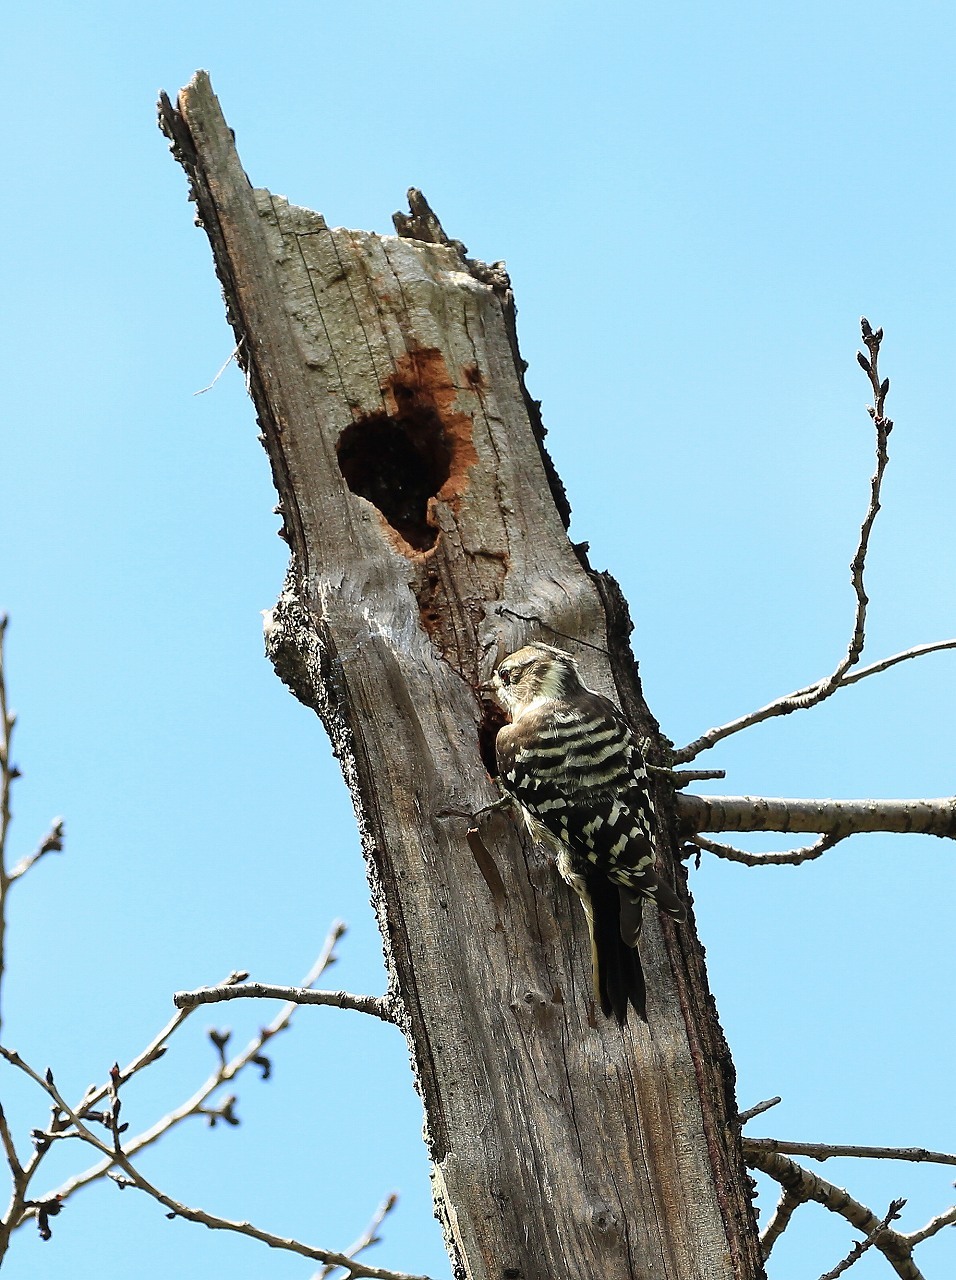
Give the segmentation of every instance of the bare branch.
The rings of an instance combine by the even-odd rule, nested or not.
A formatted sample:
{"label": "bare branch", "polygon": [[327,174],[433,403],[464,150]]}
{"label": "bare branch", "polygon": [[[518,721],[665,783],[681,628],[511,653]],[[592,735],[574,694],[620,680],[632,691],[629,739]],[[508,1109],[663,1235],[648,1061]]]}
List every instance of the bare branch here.
{"label": "bare branch", "polygon": [[797,707],[817,705],[839,687],[844,675],[859,659],[865,644],[865,626],[868,601],[864,585],[865,562],[872,530],[880,505],[881,486],[888,460],[888,437],[893,428],[893,422],[884,415],[885,400],[889,389],[889,379],[880,382],[878,371],[878,357],[883,334],[882,329],[872,330],[867,320],[863,317],[861,325],[864,342],[869,352],[869,360],[858,352],[858,360],[871,379],[875,403],[869,410],[876,432],[876,468],[871,481],[870,503],[862,525],[857,550],[851,565],[851,579],[857,602],[853,631],[846,655],[832,675],[813,692],[795,700]]}
{"label": "bare branch", "polygon": [[[145,1048],[124,1068],[120,1072],[121,1081],[128,1080],[145,1068],[158,1060],[165,1054],[168,1041],[179,1028],[193,1010],[185,1009],[178,1011]],[[111,1082],[107,1081],[98,1086],[91,1086],[77,1107],[78,1114],[85,1117],[93,1107],[106,1098],[110,1091]],[[243,979],[245,975],[235,971],[224,980],[223,985]]]}
{"label": "bare branch", "polygon": [[5,969],[6,900],[10,882],[6,867],[6,849],[11,817],[10,799],[12,783],[18,773],[11,760],[11,742],[16,718],[8,711],[4,656],[4,644],[9,615],[0,614],[0,987],[2,983]]}
{"label": "bare branch", "polygon": [[[744,1158],[747,1165],[762,1171],[790,1192],[793,1199],[802,1202],[811,1200],[842,1216],[860,1231],[868,1235],[879,1227],[872,1244],[887,1258],[900,1280],[925,1280],[912,1258],[913,1245],[909,1238],[880,1223],[880,1219],[869,1209],[849,1195],[847,1191],[838,1187],[779,1153],[748,1147],[748,1140],[744,1138]],[[793,1213],[794,1204],[788,1211]]]}
{"label": "bare branch", "polygon": [[912,1248],[934,1235],[947,1226],[956,1224],[956,1204],[934,1218],[924,1227],[903,1237]]}
{"label": "bare branch", "polygon": [[692,844],[698,848],[728,860],[739,862],[749,866],[770,865],[795,865],[817,858],[848,836],[823,835],[812,844],[788,851],[768,853],[752,853],[724,843],[710,840],[698,834],[691,836]]}
{"label": "bare branch", "polygon": [[738,1122],[741,1127],[745,1125],[752,1119],[781,1103],[782,1099],[780,1096],[776,1096],[758,1103],[738,1115]]}
{"label": "bare branch", "polygon": [[11,817],[9,805],[9,790],[14,771],[10,761],[10,749],[12,730],[16,719],[8,711],[5,679],[4,650],[5,635],[9,621],[8,614],[0,614],[0,773],[2,773],[2,791],[0,791],[0,841],[5,840]]}
{"label": "bare branch", "polygon": [[238,355],[242,344],[242,339],[239,341],[213,378],[209,384],[193,393],[194,397],[204,394],[213,389],[222,375],[228,367]]}
{"label": "bare branch", "polygon": [[659,775],[667,779],[675,790],[679,790],[697,781],[708,781],[726,778],[726,770],[720,769],[682,770],[676,770],[669,767],[652,764],[646,764],[647,772]]}
{"label": "bare branch", "polygon": [[900,663],[931,653],[945,650],[956,649],[956,638],[918,645],[849,673],[841,681],[841,687],[846,687],[872,675],[878,674]]}
{"label": "bare branch", "polygon": [[1,1105],[0,1107],[0,1136],[11,1177],[11,1191],[9,1203],[0,1224],[0,1261],[6,1251],[13,1225],[22,1216],[29,1180],[18,1155],[8,1121]]}
{"label": "bare branch", "polygon": [[2,1106],[0,1106],[0,1137],[9,1167],[15,1182],[24,1172],[18,1156],[6,1116]]}
{"label": "bare branch", "polygon": [[864,1240],[854,1244],[847,1256],[832,1269],[820,1277],[820,1280],[838,1280],[839,1276],[846,1272],[875,1242],[880,1233],[893,1221],[899,1217],[901,1209],[907,1202],[903,1199],[898,1199],[891,1202],[887,1212],[882,1219]]}
{"label": "bare branch", "polygon": [[[263,1048],[267,1041],[287,1028],[298,1005],[291,1002],[281,1008],[275,1018],[265,1027],[231,1060],[222,1062],[216,1070],[191,1097],[162,1117],[149,1128],[125,1142],[126,1156],[132,1156],[153,1144],[174,1127],[193,1116],[209,1115],[208,1101],[218,1088],[234,1078],[251,1063],[265,1068],[269,1061],[263,1057]],[[103,1159],[66,1181],[47,1195],[45,1201],[58,1197],[63,1201],[78,1190],[104,1177],[113,1165],[112,1159]],[[330,928],[320,953],[303,982],[303,988],[310,987],[335,961],[334,948],[347,929],[343,921],[335,921]],[[193,1010],[179,1010],[164,1030],[121,1074],[127,1079],[143,1066],[156,1058],[163,1042]],[[106,1095],[109,1086],[105,1085],[88,1093],[76,1110],[81,1116]],[[246,974],[230,975],[241,981]]]}
{"label": "bare branch", "polygon": [[[4,978],[6,954],[7,898],[11,884],[45,854],[62,847],[63,826],[61,822],[56,823],[33,855],[19,863],[11,873],[7,869],[7,842],[11,820],[11,788],[19,773],[11,758],[11,746],[15,717],[9,710],[7,699],[4,646],[8,617],[4,613],[0,617],[0,985]],[[13,1229],[18,1225],[29,1202],[26,1198],[31,1176],[51,1144],[37,1145],[26,1164],[21,1163],[6,1116],[0,1107],[0,1139],[11,1175],[11,1195],[6,1211],[0,1222],[0,1263],[7,1250]],[[49,1233],[49,1217],[59,1212],[59,1202],[33,1202],[41,1234]]]}
{"label": "bare branch", "polygon": [[284,1000],[296,1005],[324,1005],[361,1012],[391,1023],[396,1021],[388,998],[369,995],[358,995],[342,991],[317,990],[260,983],[245,983],[239,986],[210,987],[176,993],[173,998],[176,1006],[184,1010],[189,1010],[201,1005],[243,998]]}
{"label": "bare branch", "polygon": [[856,604],[852,633],[846,653],[830,675],[721,726],[710,729],[693,742],[673,753],[672,763],[688,763],[703,751],[730,736],[765,720],[817,705],[845,685],[910,658],[939,649],[956,647],[956,643],[948,641],[913,648],[851,676],[848,671],[858,662],[864,647],[868,600],[864,583],[866,560],[871,534],[880,506],[881,487],[888,462],[888,438],[894,423],[884,415],[885,400],[889,389],[889,379],[879,380],[878,357],[883,335],[882,329],[873,330],[864,317],[861,323],[863,339],[870,355],[858,353],[857,360],[869,377],[873,391],[873,404],[867,407],[876,432],[876,463],[870,486],[870,500],[861,528],[856,551],[850,565],[850,573]]}
{"label": "bare branch", "polygon": [[[27,1189],[54,1140],[74,1135],[64,1132],[55,1113],[48,1131],[37,1130],[33,1153],[24,1165],[20,1165],[7,1121],[0,1112],[0,1137],[13,1178],[13,1193],[0,1227],[0,1258],[5,1251],[11,1232],[30,1216],[51,1216],[70,1192],[104,1175],[112,1163],[107,1159],[68,1182],[64,1187],[39,1200],[26,1200]],[[3,649],[7,620],[5,615],[0,618],[0,978],[3,972],[3,938],[6,922],[6,896],[11,884],[32,868],[45,854],[62,849],[63,823],[58,819],[35,851],[7,872],[5,860],[6,840],[10,822],[10,787],[18,772],[9,758],[14,719],[7,707]],[[137,1148],[148,1145],[189,1114],[213,1114],[203,1104],[214,1089],[251,1061],[268,1065],[260,1050],[266,1038],[285,1026],[295,1006],[288,1006],[245,1052],[223,1067],[187,1105],[170,1114],[136,1140]],[[167,1040],[181,1025],[191,1010],[179,1010],[149,1045],[122,1071],[116,1066],[108,1083],[89,1089],[75,1110],[82,1116],[95,1116],[94,1107],[113,1092],[114,1141],[118,1138],[116,1088],[165,1053]],[[313,981],[332,960],[332,951],[345,926],[336,923],[313,972],[305,981]],[[231,974],[225,984],[242,980],[247,974]],[[16,1056],[0,1050],[9,1061],[17,1061]]]}
{"label": "bare branch", "polygon": [[676,798],[679,821],[684,833],[734,831],[817,832],[842,838],[855,832],[878,831],[956,837],[956,798],[908,800],[819,800],[741,796],[706,796],[681,793]]}
{"label": "bare branch", "polygon": [[767,1259],[777,1241],[789,1225],[792,1216],[796,1208],[806,1202],[803,1196],[790,1189],[784,1189],[773,1214],[760,1236],[760,1242],[763,1259]]}
{"label": "bare branch", "polygon": [[[860,1211],[871,1212],[848,1198],[856,1216],[852,1216],[833,1202],[832,1191],[845,1198],[848,1194],[787,1159],[788,1155],[802,1155],[822,1161],[835,1157],[895,1159],[901,1161],[956,1165],[956,1154],[937,1152],[920,1147],[903,1148],[853,1145],[798,1143],[770,1138],[744,1138],[742,1142],[746,1164],[762,1170],[782,1183],[786,1189],[776,1212],[761,1238],[765,1259],[775,1241],[785,1228],[797,1203],[807,1199],[813,1199],[844,1215],[859,1229],[868,1231],[867,1239],[859,1244],[828,1277],[832,1280],[849,1268],[869,1245],[877,1244],[890,1260],[912,1267],[911,1252],[916,1245],[956,1221],[956,1205],[936,1217],[923,1228],[909,1234],[887,1231],[888,1223],[898,1216],[904,1201],[894,1201],[890,1214],[881,1222],[867,1225],[860,1219]],[[899,1271],[899,1275],[914,1277],[919,1274],[914,1269]],[[742,1122],[758,1110],[741,1115]],[[777,1157],[780,1161],[771,1167],[768,1163]]]}
{"label": "bare branch", "polygon": [[[709,731],[687,746],[673,753],[672,758],[674,764],[688,763],[703,751],[709,749],[724,739],[765,720],[816,704],[823,699],[817,696],[828,681],[821,680],[803,687],[754,711]],[[903,662],[941,651],[956,649],[956,638],[917,645],[856,670],[844,672],[837,687],[842,689],[870,676],[879,674]],[[805,698],[813,701],[803,702]]]}
{"label": "bare branch", "polygon": [[[37,1130],[34,1152],[25,1165],[20,1162],[6,1118],[0,1109],[0,1139],[13,1179],[13,1195],[2,1225],[0,1252],[5,1249],[11,1230],[33,1214],[41,1220],[41,1230],[49,1231],[48,1218],[58,1211],[65,1196],[129,1159],[121,1147],[119,1087],[165,1053],[167,1042],[196,1005],[181,1008],[145,1049],[122,1071],[115,1065],[106,1084],[90,1088],[75,1109],[68,1108],[55,1092],[49,1072],[45,1082],[12,1051],[0,1049],[5,1060],[22,1068],[58,1100],[48,1130]],[[0,978],[3,972],[3,936],[6,920],[6,896],[10,886],[47,854],[63,849],[63,821],[56,820],[35,851],[7,871],[5,857],[10,821],[10,790],[18,771],[11,762],[11,738],[15,720],[7,705],[3,651],[7,619],[0,616]],[[82,1122],[86,1116],[106,1126],[112,1139],[112,1149],[96,1139],[92,1144],[105,1158],[58,1190],[39,1200],[26,1200],[27,1188],[45,1154],[57,1139],[77,1136],[88,1142],[93,1136]],[[265,1041],[287,1025],[297,1004],[291,1001],[245,1050],[230,1062],[223,1060],[218,1070],[190,1100],[132,1141],[136,1149],[142,1149],[191,1114],[228,1118],[229,1099],[216,1109],[204,1105],[212,1092],[252,1061],[268,1070],[268,1061],[261,1052]],[[333,960],[333,947],[345,928],[338,924],[333,927],[319,960],[306,980],[308,987]],[[232,974],[221,987],[226,991],[248,975]],[[341,1004],[357,1007],[362,998],[342,996]],[[93,1110],[106,1098],[110,1101],[109,1111]],[[62,1116],[71,1116],[72,1131]],[[349,1274],[359,1274],[353,1266]],[[374,1274],[364,1268],[361,1274]]]}
{"label": "bare branch", "polygon": [[215,1230],[224,1230],[243,1235],[274,1248],[290,1252],[327,1265],[333,1269],[344,1269],[350,1280],[430,1280],[430,1277],[381,1268],[365,1266],[345,1254],[308,1245],[293,1238],[279,1236],[256,1227],[251,1223],[223,1218],[184,1204],[163,1193],[146,1180],[124,1156],[116,1161],[127,1173],[130,1184],[150,1195],[167,1209],[169,1217],[180,1217]]}
{"label": "bare branch", "polygon": [[15,1053],[0,1046],[0,1055],[27,1075],[47,1093],[57,1110],[84,1142],[92,1146],[126,1175],[120,1185],[135,1187],[151,1196],[169,1211],[169,1215],[200,1223],[213,1229],[233,1231],[276,1248],[295,1253],[318,1262],[345,1269],[351,1280],[430,1280],[426,1277],[383,1269],[366,1267],[343,1254],[310,1246],[291,1238],[281,1237],[262,1230],[249,1223],[226,1219],[186,1205],[165,1194],[148,1181],[131,1162],[119,1144],[109,1145],[90,1129],[59,1093],[50,1070],[43,1077]]}
{"label": "bare branch", "polygon": [[58,818],[53,821],[50,829],[33,853],[20,860],[9,872],[8,879],[10,883],[18,879],[31,869],[42,857],[51,852],[59,852],[63,850],[64,830],[64,819]]}
{"label": "bare branch", "polygon": [[[378,1231],[387,1216],[394,1208],[398,1200],[397,1193],[391,1193],[379,1206],[362,1235],[351,1245],[344,1252],[348,1258],[353,1259],[361,1252],[381,1241]],[[339,1269],[335,1264],[327,1264],[314,1274],[312,1280],[324,1280]]]}
{"label": "bare branch", "polygon": [[956,1155],[929,1150],[921,1147],[897,1148],[893,1147],[792,1142],[771,1138],[755,1138],[747,1137],[743,1139],[745,1151],[766,1151],[805,1156],[822,1161],[836,1157],[851,1157],[889,1159],[912,1162],[924,1162],[956,1166]]}

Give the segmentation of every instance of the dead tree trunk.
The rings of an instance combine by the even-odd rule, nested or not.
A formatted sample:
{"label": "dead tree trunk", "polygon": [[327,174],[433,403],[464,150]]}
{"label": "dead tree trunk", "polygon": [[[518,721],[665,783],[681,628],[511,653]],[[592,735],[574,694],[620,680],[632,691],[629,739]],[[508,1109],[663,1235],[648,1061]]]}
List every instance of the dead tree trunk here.
{"label": "dead tree trunk", "polygon": [[[590,684],[615,696],[644,736],[651,761],[666,762],[666,746],[643,700],[628,642],[629,620],[619,589],[568,542],[565,494],[543,447],[539,415],[523,384],[510,288],[504,270],[470,261],[418,198],[396,237],[328,228],[321,216],[249,185],[206,74],[200,72],[162,116],[210,241],[273,471],[291,557],[289,579],[268,626],[268,647],[280,676],[323,717],[353,796],[391,979],[423,1098],[436,1204],[457,1276],[483,1280],[601,1277],[605,1280],[750,1280],[763,1274],[736,1122],[732,1063],[714,1010],[695,928],[649,919],[644,953],[651,1023],[622,1029],[593,1010],[583,917],[546,856],[527,842],[508,813],[489,818],[483,844],[465,839],[470,815],[497,797],[487,769],[496,723],[479,690],[498,658],[534,638],[573,650]],[[674,793],[660,789],[661,851],[685,894],[685,877],[673,863]]]}

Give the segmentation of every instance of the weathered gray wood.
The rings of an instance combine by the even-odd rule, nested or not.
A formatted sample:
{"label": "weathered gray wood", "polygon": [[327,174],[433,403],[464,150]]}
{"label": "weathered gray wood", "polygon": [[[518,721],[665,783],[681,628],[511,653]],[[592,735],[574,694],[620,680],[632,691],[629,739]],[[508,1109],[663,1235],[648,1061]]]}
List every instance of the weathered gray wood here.
{"label": "weathered gray wood", "polygon": [[875,831],[956,837],[956,798],[925,800],[824,800],[773,798],[742,796],[702,796],[682,794],[676,798],[681,829],[690,832],[740,831],[815,832],[839,835]]}
{"label": "weathered gray wood", "polygon": [[[161,119],[189,176],[239,342],[280,498],[292,559],[287,586],[271,616],[267,645],[280,674],[324,719],[354,799],[389,968],[424,1104],[435,1197],[457,1276],[475,1280],[589,1278],[608,1280],[749,1280],[762,1274],[734,1116],[732,1068],[707,989],[702,954],[693,931],[649,919],[644,952],[651,1023],[622,1029],[594,1014],[582,916],[544,853],[525,842],[507,812],[488,818],[482,847],[467,842],[468,815],[496,798],[479,749],[494,730],[478,690],[501,655],[536,637],[574,650],[590,683],[616,696],[646,735],[651,757],[663,758],[657,727],[643,705],[627,643],[627,612],[613,582],[592,573],[567,539],[558,486],[542,448],[517,363],[511,297],[503,271],[470,263],[420,208],[404,229],[438,243],[329,228],[319,215],[249,185],[207,77],[200,72]],[[392,516],[345,484],[340,457],[373,470],[397,421],[411,434],[432,432],[442,472],[423,517],[408,497],[419,477],[412,466],[401,493],[393,464],[364,484]]]}

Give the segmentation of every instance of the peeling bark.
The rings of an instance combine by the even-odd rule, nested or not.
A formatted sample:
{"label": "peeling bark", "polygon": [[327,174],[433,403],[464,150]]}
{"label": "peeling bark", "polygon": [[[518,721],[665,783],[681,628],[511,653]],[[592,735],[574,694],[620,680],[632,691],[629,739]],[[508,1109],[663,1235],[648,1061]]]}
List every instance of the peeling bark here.
{"label": "peeling bark", "polygon": [[[645,739],[650,759],[664,763],[667,746],[645,704],[627,638],[631,626],[617,584],[593,571],[567,538],[567,502],[543,445],[540,417],[524,386],[510,288],[502,267],[475,263],[446,235],[418,192],[395,237],[329,228],[319,215],[249,185],[207,77],[199,72],[173,107],[163,99],[161,121],[186,172],[214,257],[271,463],[292,558],[287,584],[267,626],[267,646],[279,674],[323,718],[353,797],[390,976],[390,997],[406,1036],[425,1110],[435,1201],[457,1278],[542,1280],[587,1276],[611,1280],[753,1280],[763,1274],[735,1115],[732,1064],[716,1016],[694,927],[648,919],[642,951],[648,980],[650,1025],[621,1028],[595,1014],[590,996],[589,949],[580,912],[544,852],[528,844],[509,814],[496,814],[484,824],[481,857],[465,838],[471,814],[497,797],[485,766],[496,720],[479,693],[499,657],[536,638],[573,650],[590,685],[617,697]],[[684,874],[673,860],[674,800],[661,783],[661,855],[686,895]]]}

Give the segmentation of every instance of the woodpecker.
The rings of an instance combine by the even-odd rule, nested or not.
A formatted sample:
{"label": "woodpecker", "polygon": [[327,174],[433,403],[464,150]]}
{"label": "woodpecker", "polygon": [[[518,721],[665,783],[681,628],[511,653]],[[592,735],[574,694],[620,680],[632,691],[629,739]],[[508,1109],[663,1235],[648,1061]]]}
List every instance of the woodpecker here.
{"label": "woodpecker", "polygon": [[497,733],[496,751],[501,787],[517,804],[532,836],[555,851],[558,871],[580,899],[589,925],[595,996],[605,1015],[625,1025],[629,1002],[643,1021],[647,1022],[645,982],[638,949],[645,897],[678,922],[686,918],[683,904],[655,870],[653,844],[655,817],[643,755],[626,721],[611,701],[583,685],[575,659],[564,650],[534,642],[503,659],[491,680],[492,695],[512,720]]}

